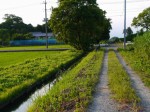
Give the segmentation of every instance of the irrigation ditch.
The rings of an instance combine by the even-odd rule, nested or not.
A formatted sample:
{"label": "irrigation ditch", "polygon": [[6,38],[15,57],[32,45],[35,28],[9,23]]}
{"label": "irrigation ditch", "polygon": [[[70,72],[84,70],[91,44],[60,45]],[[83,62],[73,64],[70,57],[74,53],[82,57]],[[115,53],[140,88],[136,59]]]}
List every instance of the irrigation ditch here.
{"label": "irrigation ditch", "polygon": [[50,73],[45,76],[42,80],[39,80],[37,81],[24,91],[20,93],[20,94],[9,101],[2,104],[0,104],[0,112],[2,111],[3,112],[26,112],[29,105],[31,105],[34,99],[36,99],[37,96],[41,96],[45,94],[60,78],[61,80],[61,74],[75,66],[76,64],[80,62],[81,59],[85,56],[86,56],[86,53],[83,53],[74,59],[70,61],[64,65],[59,66],[58,69],[54,70]]}

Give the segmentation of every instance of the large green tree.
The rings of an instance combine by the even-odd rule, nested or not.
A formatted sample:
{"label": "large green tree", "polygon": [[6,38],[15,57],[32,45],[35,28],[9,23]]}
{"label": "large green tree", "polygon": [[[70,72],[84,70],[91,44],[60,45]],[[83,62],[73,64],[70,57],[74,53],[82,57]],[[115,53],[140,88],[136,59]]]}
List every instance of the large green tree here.
{"label": "large green tree", "polygon": [[133,26],[138,27],[143,27],[141,28],[148,30],[146,31],[150,30],[150,6],[148,9],[147,7],[144,11],[143,9],[143,13],[142,11],[138,16],[133,19],[132,24]]}
{"label": "large green tree", "polygon": [[0,28],[3,29],[8,29],[10,33],[10,34],[17,33],[26,33],[35,29],[33,27],[31,24],[28,25],[23,22],[22,18],[13,14],[5,14],[4,19],[3,17],[4,21],[4,22],[0,24]]}
{"label": "large green tree", "polygon": [[9,43],[9,41],[10,35],[7,29],[0,29],[0,42],[2,46],[10,44]]}
{"label": "large green tree", "polygon": [[133,34],[133,33],[132,29],[130,28],[132,27],[128,27],[126,31],[128,37],[129,36]]}
{"label": "large green tree", "polygon": [[96,3],[96,0],[59,0],[59,6],[58,8],[54,8],[51,16],[50,23],[51,28],[57,39],[65,42],[68,43],[78,49],[86,51],[90,49],[94,43],[98,43],[103,37],[104,35],[108,38],[110,28],[111,28],[110,22],[105,16],[105,12],[98,7]]}
{"label": "large green tree", "polygon": [[[39,24],[34,28],[35,30],[33,31],[41,32],[45,32],[45,24],[39,25]],[[50,27],[48,26],[47,28],[48,32],[52,32]]]}

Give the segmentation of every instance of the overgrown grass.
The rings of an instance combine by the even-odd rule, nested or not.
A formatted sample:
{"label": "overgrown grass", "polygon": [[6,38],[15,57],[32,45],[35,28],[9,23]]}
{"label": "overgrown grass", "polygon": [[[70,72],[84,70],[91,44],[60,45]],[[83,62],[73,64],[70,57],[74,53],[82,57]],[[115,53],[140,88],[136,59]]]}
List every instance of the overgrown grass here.
{"label": "overgrown grass", "polygon": [[97,51],[99,52],[92,52],[87,55],[79,64],[72,69],[68,71],[62,76],[61,80],[58,81],[46,95],[42,97],[38,97],[37,100],[35,100],[33,105],[29,108],[28,112],[72,112],[72,111],[79,112],[85,112],[88,105],[92,97],[92,92],[96,83],[98,82],[99,76],[100,66],[102,62],[103,52],[101,51]]}
{"label": "overgrown grass", "polygon": [[0,104],[4,104],[3,103],[8,101],[19,95],[22,92],[27,89],[35,83],[39,81],[39,82],[45,78],[49,75],[53,74],[55,72],[63,66],[66,65],[81,55],[81,52],[65,51],[63,52],[55,53],[55,55],[53,54],[46,55],[42,57],[34,58],[36,59],[26,60],[25,62],[7,67],[0,67]]}
{"label": "overgrown grass", "polygon": [[142,61],[144,60],[140,58],[132,51],[120,51],[120,53],[125,60],[131,67],[140,77],[145,85],[150,88],[150,60],[144,61]]}
{"label": "overgrown grass", "polygon": [[[19,46],[17,47],[0,47],[0,50],[29,50],[42,49],[46,49],[46,46]],[[62,48],[73,48],[69,45],[49,45],[48,48],[59,48],[57,49]]]}
{"label": "overgrown grass", "polygon": [[116,56],[114,52],[115,51],[111,51],[109,52],[108,61],[109,59],[108,63],[108,67],[109,83],[110,85],[109,86],[111,90],[112,94],[112,97],[120,103],[122,104],[126,104],[131,106],[131,109],[138,109],[137,106],[138,106],[137,104],[140,100],[137,96],[134,90],[131,86],[131,83],[128,75],[123,68]]}
{"label": "overgrown grass", "polygon": [[146,61],[150,60],[150,31],[145,33],[141,36],[139,36],[134,39],[134,51],[137,56],[138,57],[143,61],[145,62]]}
{"label": "overgrown grass", "polygon": [[130,51],[129,50],[125,51],[120,51],[120,52],[122,56],[129,64],[136,73],[139,74],[139,75],[144,83],[144,84],[150,88],[150,32],[145,32],[143,35],[139,36],[134,39],[134,47],[133,45],[134,50]]}

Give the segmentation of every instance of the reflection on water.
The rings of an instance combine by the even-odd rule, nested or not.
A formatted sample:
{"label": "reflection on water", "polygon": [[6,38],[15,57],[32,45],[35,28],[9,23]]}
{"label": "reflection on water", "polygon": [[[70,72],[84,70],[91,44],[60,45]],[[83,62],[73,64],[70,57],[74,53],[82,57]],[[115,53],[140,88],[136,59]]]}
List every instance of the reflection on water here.
{"label": "reflection on water", "polygon": [[29,98],[30,99],[28,99],[21,104],[17,109],[12,111],[13,112],[27,112],[28,107],[30,106],[35,99],[39,96],[43,96],[44,95],[49,91],[56,81],[56,78],[55,80],[44,86],[40,89],[36,90],[35,93],[32,94]]}
{"label": "reflection on water", "polygon": [[13,105],[8,108],[7,109],[7,110],[2,111],[5,112],[27,112],[28,107],[31,106],[31,105],[35,99],[39,96],[42,96],[46,94],[51,88],[55,83],[57,79],[54,79],[54,80],[47,84],[42,87],[43,88],[38,89],[34,92],[27,98],[23,101],[19,103],[19,101],[16,107],[16,104]]}

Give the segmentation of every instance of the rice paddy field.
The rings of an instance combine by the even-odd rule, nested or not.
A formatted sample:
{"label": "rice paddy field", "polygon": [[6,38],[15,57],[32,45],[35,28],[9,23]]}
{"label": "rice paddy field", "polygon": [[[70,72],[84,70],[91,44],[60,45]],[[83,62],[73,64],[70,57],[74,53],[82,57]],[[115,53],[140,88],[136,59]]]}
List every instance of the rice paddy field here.
{"label": "rice paddy field", "polygon": [[[18,46],[19,47],[16,46],[14,47],[0,47],[0,50],[29,50],[42,49],[46,49],[46,46],[20,46],[22,47]],[[69,45],[64,45],[66,44],[62,45],[49,45],[48,48],[51,49],[56,48],[54,49],[59,48],[73,48]]]}
{"label": "rice paddy field", "polygon": [[[6,52],[8,53],[1,52],[0,55],[0,105],[6,102],[7,102],[17,96],[22,92],[31,86],[38,81],[39,81],[48,76],[49,75],[51,75],[59,69],[64,66],[68,64],[77,58],[81,56],[82,52],[78,51],[68,50],[66,51],[55,51],[35,52]],[[23,48],[19,48],[17,49],[21,49]]]}
{"label": "rice paddy field", "polygon": [[4,67],[9,66],[16,64],[17,64],[27,61],[25,60],[30,60],[45,56],[50,55],[52,56],[57,55],[62,52],[58,51],[51,51],[53,52],[48,51],[44,51],[42,52],[6,52],[8,53],[4,52],[0,53],[0,67]]}

